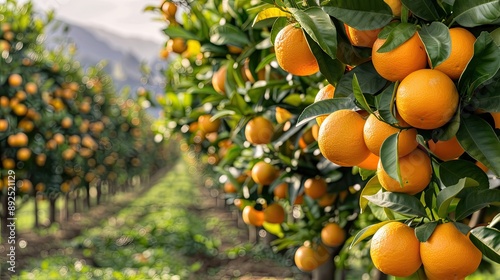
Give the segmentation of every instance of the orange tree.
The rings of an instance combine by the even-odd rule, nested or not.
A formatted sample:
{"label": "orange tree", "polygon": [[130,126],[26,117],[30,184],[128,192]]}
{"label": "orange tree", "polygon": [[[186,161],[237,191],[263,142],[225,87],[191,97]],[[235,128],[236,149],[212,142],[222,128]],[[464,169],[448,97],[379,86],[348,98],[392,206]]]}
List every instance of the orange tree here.
{"label": "orange tree", "polygon": [[[384,273],[402,277],[411,276],[434,279],[463,278],[477,270],[482,258],[499,263],[498,205],[500,201],[498,185],[500,155],[499,126],[500,10],[498,1],[380,1],[331,1],[319,4],[315,1],[262,1],[257,5],[250,1],[210,1],[174,2],[180,7],[174,17],[168,1],[146,9],[158,11],[167,22],[165,33],[169,39],[162,54],[171,62],[166,70],[166,93],[158,99],[165,108],[165,123],[161,130],[178,131],[187,139],[184,149],[190,147],[215,167],[229,199],[243,210],[243,218],[246,223],[263,227],[280,238],[274,242],[278,249],[302,246],[295,252],[295,264],[303,270],[313,270],[328,259],[325,254],[348,254],[348,247],[355,249],[374,234],[371,255],[374,266]],[[333,250],[323,250],[331,238],[321,241],[322,231],[331,222],[338,223],[351,238],[351,246],[336,242]],[[259,211],[275,203],[287,209],[288,219],[278,224],[269,223]],[[445,250],[450,239],[462,252]],[[406,263],[406,253],[411,254],[412,262]],[[282,214],[274,210],[273,219]],[[171,53],[181,54],[172,59]]]}
{"label": "orange tree", "polygon": [[50,13],[46,16],[35,14],[30,3],[21,6],[14,1],[8,1],[0,9],[2,58],[0,62],[0,169],[2,192],[3,218],[7,217],[8,180],[9,169],[16,173],[17,195],[25,199],[35,197],[43,199],[48,198],[51,206],[51,222],[55,222],[55,200],[63,194],[67,200],[82,190],[86,190],[87,205],[90,203],[90,184],[95,185],[99,194],[101,182],[105,181],[111,185],[124,184],[133,176],[144,175],[165,162],[148,154],[159,154],[160,145],[154,143],[148,125],[151,121],[141,106],[131,99],[117,97],[109,76],[102,69],[103,65],[98,65],[84,71],[63,45],[59,50],[49,51],[40,44],[45,26],[53,18]]}

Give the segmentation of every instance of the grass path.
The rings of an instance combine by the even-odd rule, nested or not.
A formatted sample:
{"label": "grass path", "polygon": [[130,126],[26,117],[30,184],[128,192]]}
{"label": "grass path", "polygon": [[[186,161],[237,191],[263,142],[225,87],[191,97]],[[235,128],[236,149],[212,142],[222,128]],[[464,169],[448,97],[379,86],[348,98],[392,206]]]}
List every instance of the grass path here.
{"label": "grass path", "polygon": [[258,275],[277,276],[278,280],[287,277],[297,278],[297,271],[288,265],[264,248],[244,243],[245,232],[235,226],[235,222],[230,213],[213,205],[214,200],[201,194],[200,189],[196,185],[199,174],[182,159],[176,166],[162,179],[148,191],[116,214],[103,221],[100,226],[85,230],[77,237],[69,241],[57,252],[53,252],[43,259],[33,259],[21,274],[11,279],[195,279],[261,279],[252,277]]}

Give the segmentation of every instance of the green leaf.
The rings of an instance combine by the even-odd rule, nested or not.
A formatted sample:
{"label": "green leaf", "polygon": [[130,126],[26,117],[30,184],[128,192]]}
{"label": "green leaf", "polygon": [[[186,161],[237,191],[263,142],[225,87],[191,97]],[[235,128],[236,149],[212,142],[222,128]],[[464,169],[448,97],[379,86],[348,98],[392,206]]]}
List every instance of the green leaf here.
{"label": "green leaf", "polygon": [[369,201],[364,196],[374,195],[375,194],[379,192],[382,188],[377,176],[373,176],[367,183],[363,189],[360,195],[359,201],[360,209],[360,213],[364,212],[367,206]]}
{"label": "green leaf", "polygon": [[483,84],[482,86],[472,97],[470,104],[472,104],[478,108],[488,112],[500,112],[500,91],[498,90],[500,87],[500,71],[498,71],[496,75],[491,79]]}
{"label": "green leaf", "polygon": [[263,228],[270,233],[277,236],[279,238],[283,238],[285,235],[280,224],[276,224],[265,222],[263,224]]}
{"label": "green leaf", "polygon": [[466,94],[467,98],[470,99],[475,90],[482,84],[495,76],[500,68],[500,47],[497,46],[488,32],[482,32],[474,44],[474,54],[461,76],[459,80],[458,89],[461,94]]}
{"label": "green leaf", "polygon": [[318,63],[320,71],[330,84],[336,85],[343,75],[345,70],[345,65],[337,59],[333,59],[321,49],[319,45],[307,34],[305,35],[311,50],[315,57]]}
{"label": "green leaf", "polygon": [[355,74],[354,74],[352,82],[352,89],[354,96],[356,99],[360,107],[365,110],[371,114],[373,113],[373,112],[366,100],[366,99],[362,92],[357,78]]}
{"label": "green leaf", "polygon": [[352,80],[355,74],[358,80],[359,85],[363,93],[372,94],[372,95],[377,93],[385,86],[387,81],[378,74],[375,69],[372,62],[370,61],[358,66],[341,77],[336,87],[334,97],[345,97],[352,96]]}
{"label": "green leaf", "polygon": [[364,197],[374,204],[381,207],[385,207],[404,215],[421,217],[425,217],[426,213],[424,207],[417,197],[402,193],[385,192],[379,191],[376,195],[364,196]]}
{"label": "green leaf", "polygon": [[498,176],[500,176],[500,161],[498,160],[500,157],[500,142],[498,137],[492,127],[484,120],[477,116],[471,114],[461,119],[461,124],[456,136],[460,144],[468,154],[485,165]]}
{"label": "green leaf", "polygon": [[234,93],[231,98],[229,106],[226,106],[227,109],[232,109],[236,111],[241,115],[249,115],[253,113],[252,107],[250,106],[249,105],[239,93]]}
{"label": "green leaf", "polygon": [[425,20],[430,21],[437,21],[441,19],[445,14],[443,10],[439,7],[435,1],[429,0],[421,0],[417,1],[411,0],[401,0],[402,4],[408,8],[414,15]]}
{"label": "green leaf", "polygon": [[434,231],[437,225],[438,225],[438,221],[431,221],[433,222],[426,223],[419,226],[415,228],[415,234],[417,238],[420,242],[426,242],[430,237]]}
{"label": "green leaf", "polygon": [[452,186],[449,186],[440,191],[438,195],[437,196],[437,200],[436,202],[438,210],[438,216],[442,218],[446,218],[448,215],[448,210],[450,205],[452,201],[463,188],[464,190],[466,178],[461,178],[458,183]]}
{"label": "green leaf", "polygon": [[295,8],[289,8],[289,10],[304,30],[321,48],[321,49],[333,59],[336,59],[337,45],[337,31],[329,16],[319,7],[313,7],[303,11]]}
{"label": "green leaf", "polygon": [[463,26],[468,27],[472,27],[494,23],[498,23],[500,16],[500,0],[455,0],[453,7],[454,21]]}
{"label": "green leaf", "polygon": [[487,257],[496,263],[500,263],[500,232],[498,229],[481,226],[482,227],[477,227],[471,230],[470,239],[479,250]]}
{"label": "green leaf", "polygon": [[470,232],[471,228],[466,224],[459,222],[453,222],[453,225],[461,232],[465,235],[466,235]]}
{"label": "green leaf", "polygon": [[200,40],[200,38],[194,34],[188,31],[181,27],[177,26],[169,26],[169,27],[163,30],[165,34],[171,38],[182,38],[186,40]]}
{"label": "green leaf", "polygon": [[276,37],[281,30],[287,25],[289,24],[289,22],[287,18],[284,18],[283,17],[276,19],[276,20],[273,25],[270,36],[270,39],[273,45],[275,45],[274,44]]}
{"label": "green leaf", "polygon": [[461,220],[472,214],[474,212],[494,203],[498,204],[500,200],[500,189],[487,189],[485,190],[477,190],[479,191],[469,193],[464,199],[460,200],[456,208],[455,212],[456,220]]}
{"label": "green leaf", "polygon": [[438,172],[442,183],[446,186],[452,186],[457,184],[461,179],[465,177],[470,178],[477,182],[480,188],[489,188],[489,183],[488,176],[477,166],[473,163],[465,160],[458,159],[456,160],[447,161],[439,164]]}
{"label": "green leaf", "polygon": [[364,228],[357,233],[353,239],[351,244],[349,247],[349,249],[356,245],[362,241],[370,237],[376,233],[381,227],[387,224],[396,221],[389,220],[387,221],[383,221],[376,224],[371,225]]}
{"label": "green leaf", "polygon": [[405,42],[413,36],[417,30],[417,26],[413,24],[407,23],[400,23],[393,28],[387,36],[387,38],[383,45],[376,51],[380,53],[388,52],[396,48]]}
{"label": "green leaf", "polygon": [[265,66],[269,64],[276,59],[276,54],[274,53],[272,53],[268,55],[260,61],[255,70],[255,72],[257,72],[263,69],[264,69]]}
{"label": "green leaf", "polygon": [[432,68],[436,67],[448,58],[451,52],[451,40],[448,27],[442,23],[438,22],[433,22],[429,25],[423,25],[422,29],[419,32],[420,37],[425,47],[431,63]]}
{"label": "green leaf", "polygon": [[396,123],[398,122],[393,113],[391,109],[394,107],[390,105],[394,103],[395,91],[395,83],[391,83],[387,88],[383,90],[381,94],[377,95],[377,99],[376,100],[378,101],[376,105],[379,114],[381,118],[385,121],[389,123]]}
{"label": "green leaf", "polygon": [[261,21],[282,17],[286,18],[290,16],[290,14],[280,9],[275,7],[271,7],[259,12],[255,18],[254,19],[252,26],[255,28],[259,28],[258,23]]}
{"label": "green leaf", "polygon": [[399,169],[398,144],[398,138],[399,132],[388,137],[383,143],[380,149],[380,158],[384,171],[392,178],[398,182],[399,182],[402,187],[402,181]]}
{"label": "green leaf", "polygon": [[250,43],[250,42],[246,35],[242,30],[235,26],[227,23],[223,25],[216,25],[211,29],[210,34],[210,42],[216,45],[225,45],[229,44],[240,47],[244,47]]}
{"label": "green leaf", "polygon": [[340,1],[331,1],[324,5],[323,6],[323,10],[330,15],[340,20],[350,26],[360,30],[374,30],[385,26],[393,19],[392,11],[389,6],[382,1],[372,1],[358,0]]}
{"label": "green leaf", "polygon": [[341,109],[351,109],[355,107],[355,105],[352,98],[342,97],[338,98],[334,97],[335,98],[319,101],[314,103],[305,108],[302,112],[298,119],[297,126],[300,126],[321,115],[326,115]]}
{"label": "green leaf", "polygon": [[500,213],[498,213],[492,220],[488,226],[490,228],[492,228],[496,226],[496,224],[500,223]]}

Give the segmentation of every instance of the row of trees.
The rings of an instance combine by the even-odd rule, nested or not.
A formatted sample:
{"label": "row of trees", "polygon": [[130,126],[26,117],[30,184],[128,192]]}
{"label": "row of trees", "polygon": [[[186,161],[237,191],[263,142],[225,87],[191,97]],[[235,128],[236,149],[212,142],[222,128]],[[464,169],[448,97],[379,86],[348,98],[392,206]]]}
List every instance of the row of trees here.
{"label": "row of trees", "polygon": [[[35,199],[35,226],[39,226],[37,208],[39,200],[50,200],[50,222],[56,222],[56,199],[65,197],[66,217],[70,214],[70,201],[74,201],[74,211],[81,211],[77,205],[82,199],[89,208],[91,187],[96,190],[98,204],[104,185],[107,193],[114,193],[121,186],[126,186],[133,177],[149,175],[165,163],[167,154],[160,138],[156,143],[149,128],[152,122],[142,105],[147,101],[145,93],[140,92],[138,99],[118,95],[110,77],[103,71],[104,63],[85,69],[73,58],[72,46],[64,45],[55,50],[47,50],[43,44],[45,28],[53,19],[53,13],[44,14],[35,13],[31,2],[20,4],[13,0],[7,0],[0,9],[0,179],[3,226],[13,202],[7,198],[13,195],[14,185],[17,202]],[[11,173],[15,172],[15,183],[9,180]]]}
{"label": "row of trees", "polygon": [[[294,250],[295,264],[305,271],[315,271],[329,263],[331,280],[335,266],[344,272],[360,266],[368,273],[375,267],[387,274],[434,279],[463,278],[477,269],[484,254],[481,268],[487,268],[500,260],[498,221],[500,158],[499,124],[500,10],[497,1],[331,1],[324,3],[313,1],[167,1],[145,9],[157,12],[166,22],[165,33],[168,39],[160,55],[171,62],[166,72],[166,94],[157,100],[164,106],[164,126],[160,129],[183,135],[186,142],[181,147],[192,150],[213,167],[230,203],[242,210],[243,220],[251,226],[261,227],[278,238],[273,243],[275,250]],[[461,253],[439,249],[427,244],[445,244],[441,236],[463,236],[471,231],[469,237],[453,241],[451,247],[467,248]],[[458,61],[455,73],[446,72],[446,62]],[[386,226],[397,228],[403,222],[405,234],[389,230]],[[398,248],[399,240],[409,240],[403,248]],[[405,102],[405,91],[413,98]],[[424,252],[432,252],[434,259]]]}

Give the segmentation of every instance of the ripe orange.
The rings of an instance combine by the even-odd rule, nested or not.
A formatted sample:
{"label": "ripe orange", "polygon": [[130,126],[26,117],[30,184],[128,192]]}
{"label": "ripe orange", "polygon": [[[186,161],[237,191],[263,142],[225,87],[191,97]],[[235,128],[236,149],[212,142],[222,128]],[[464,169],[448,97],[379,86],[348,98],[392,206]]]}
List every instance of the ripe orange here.
{"label": "ripe orange", "polygon": [[205,133],[209,133],[216,132],[218,131],[221,124],[221,120],[220,119],[212,120],[211,121],[212,115],[208,114],[205,114],[198,117],[198,123],[200,130],[204,132]]}
{"label": "ripe orange", "polygon": [[245,134],[246,140],[252,144],[258,145],[259,144],[267,144],[271,142],[274,133],[274,129],[273,124],[269,120],[262,116],[257,116],[248,122],[245,128]]}
{"label": "ripe orange", "polygon": [[331,114],[325,119],[320,127],[318,137],[318,142],[320,150],[324,157],[332,162],[342,166],[354,166],[365,160],[370,154],[370,153],[363,139],[363,129],[365,121],[359,114],[353,111],[343,109],[345,110],[339,110]]}
{"label": "ripe orange", "polygon": [[384,0],[385,3],[389,5],[391,9],[394,16],[399,17],[401,16],[401,12],[402,6],[401,0]]}
{"label": "ripe orange", "polygon": [[373,45],[372,52],[372,62],[377,72],[384,78],[393,82],[402,80],[411,73],[417,70],[425,68],[427,64],[427,55],[423,44],[417,32],[412,37],[402,44],[390,51],[382,53],[378,51],[383,44],[385,43],[386,39],[377,38]]}
{"label": "ripe orange", "polygon": [[252,206],[248,205],[243,209],[242,216],[244,222],[248,225],[252,225],[258,227],[262,226],[264,221],[264,212],[256,209]]}
{"label": "ripe orange", "polygon": [[452,222],[438,225],[435,230],[427,241],[420,244],[420,253],[427,276],[431,279],[463,279],[477,270],[482,258],[482,254],[480,250],[475,247],[468,237],[458,230]]}
{"label": "ripe orange", "polygon": [[276,121],[280,124],[284,123],[289,120],[293,117],[292,113],[286,109],[280,107],[276,107],[275,118],[276,116]]}
{"label": "ripe orange", "polygon": [[432,168],[430,158],[426,153],[419,149],[416,149],[407,155],[399,158],[399,166],[403,185],[389,176],[385,171],[380,160],[378,165],[377,174],[380,183],[384,189],[393,192],[405,193],[413,195],[423,190],[430,182],[432,174]]}
{"label": "ripe orange", "polygon": [[318,138],[319,130],[320,126],[317,124],[316,124],[312,126],[311,131],[313,137],[316,141]]}
{"label": "ripe orange", "polygon": [[227,66],[223,65],[213,74],[212,79],[212,85],[217,92],[223,95],[225,95],[226,94],[225,89],[225,84],[227,72]]}
{"label": "ripe orange", "polygon": [[272,165],[266,162],[262,161],[258,162],[252,167],[251,174],[252,179],[257,183],[263,185],[268,185],[272,183],[278,176],[278,170]]}
{"label": "ripe orange", "polygon": [[450,36],[451,42],[451,51],[449,57],[444,61],[440,64],[433,68],[447,74],[451,79],[455,80],[459,79],[462,73],[466,67],[468,63],[474,54],[474,44],[476,39],[474,35],[467,30],[463,28],[458,27],[449,29]]}
{"label": "ripe orange", "polygon": [[184,39],[180,38],[172,38],[167,41],[167,43],[166,48],[168,52],[174,52],[178,54],[182,54],[183,52],[187,50],[187,45]]}
{"label": "ripe orange", "polygon": [[31,150],[29,148],[25,147],[19,149],[16,154],[17,159],[21,161],[26,161],[30,159],[31,155]]}
{"label": "ripe orange", "polygon": [[273,203],[265,208],[263,212],[264,212],[264,220],[267,222],[271,223],[280,224],[284,222],[285,220],[285,213],[284,209],[281,205],[277,203]]}
{"label": "ripe orange", "polygon": [[399,113],[403,120],[413,127],[424,129],[434,129],[442,126],[448,122],[453,116],[458,107],[459,97],[458,92],[452,80],[443,73],[437,70],[427,69],[422,69],[409,74],[400,84],[396,93],[396,105]]}
{"label": "ripe orange", "polygon": [[18,87],[22,84],[23,80],[23,77],[22,79],[21,75],[14,73],[15,74],[11,74],[8,78],[8,84],[12,87]]}
{"label": "ripe orange", "polygon": [[475,165],[482,169],[484,173],[485,171],[485,173],[488,172],[489,169],[481,162],[480,161],[476,161]]}
{"label": "ripe orange", "polygon": [[38,91],[38,87],[36,83],[32,82],[27,82],[29,83],[26,83],[25,87],[25,91],[29,94],[36,94]]}
{"label": "ripe orange", "polygon": [[357,165],[358,167],[369,170],[376,171],[377,169],[378,163],[380,159],[379,156],[375,155],[374,153],[370,153],[370,154],[365,160],[358,164]]}
{"label": "ripe orange", "polygon": [[420,243],[415,234],[414,229],[400,222],[391,222],[381,227],[372,237],[370,248],[370,255],[375,266],[378,269],[384,273],[399,277],[406,277],[411,275],[419,269],[422,263],[420,255]]}
{"label": "ripe orange", "polygon": [[324,226],[321,232],[321,239],[324,244],[331,247],[335,247],[340,245],[345,241],[346,235],[344,229],[340,227],[337,223],[328,223],[328,224]]}
{"label": "ripe orange", "polygon": [[[26,118],[24,118],[18,122],[18,128],[22,130],[24,132],[31,132],[34,128],[35,127],[34,123],[30,120]],[[1,132],[1,128],[0,130]]]}
{"label": "ripe orange", "polygon": [[7,142],[9,146],[14,147],[22,147],[27,145],[28,143],[28,137],[25,133],[21,132],[18,132],[20,133],[10,135],[7,139]]}
{"label": "ripe orange", "polygon": [[[316,95],[314,102],[322,101],[323,100],[330,99],[334,97],[335,88],[333,85],[329,84],[328,85],[320,89]],[[316,117],[316,121],[318,125],[321,125],[324,120],[327,116],[328,115],[322,115],[324,116],[320,116]]]}
{"label": "ripe orange", "polygon": [[161,9],[164,14],[167,18],[168,19],[175,19],[175,15],[177,10],[177,6],[173,3],[168,1],[166,1],[161,5]]}
{"label": "ripe orange", "polygon": [[67,129],[68,129],[72,126],[73,122],[73,120],[69,117],[64,117],[61,122],[61,127]]}
{"label": "ripe orange", "polygon": [[227,181],[224,185],[224,192],[227,193],[235,193],[237,192],[237,188],[235,186],[231,181]]}
{"label": "ripe orange", "polygon": [[3,170],[4,169],[14,169],[16,165],[16,163],[14,159],[10,158],[4,158],[2,161]]}
{"label": "ripe orange", "polygon": [[381,28],[372,30],[359,30],[350,26],[346,24],[344,24],[346,34],[351,44],[354,46],[371,48],[381,30]]}
{"label": "ripe orange", "polygon": [[[385,140],[391,135],[396,133],[400,130],[383,121],[377,119],[378,113],[370,114],[365,123],[363,133],[364,140],[369,150],[374,154],[378,156],[380,155],[380,148]],[[417,147],[418,143],[416,139],[417,134],[417,130],[413,128],[401,130],[398,139],[398,153],[399,157],[407,155]],[[408,127],[408,124],[400,118],[399,123],[396,125],[403,127]]]}
{"label": "ripe orange", "polygon": [[7,130],[9,126],[9,122],[5,119],[0,119],[0,132],[3,132]]}
{"label": "ripe orange", "polygon": [[317,199],[318,204],[320,207],[324,207],[331,206],[335,201],[338,195],[337,193],[326,193],[326,194]]}
{"label": "ripe orange", "polygon": [[284,182],[282,182],[274,188],[273,192],[274,196],[280,199],[283,199],[287,197],[288,195],[288,183]]}
{"label": "ripe orange", "polygon": [[494,120],[495,128],[500,129],[500,112],[492,112],[490,113]]}
{"label": "ripe orange", "polygon": [[327,261],[329,256],[329,252],[320,244],[316,244],[312,245],[308,244],[307,245],[303,245],[299,247],[295,253],[294,258],[295,263],[298,268],[302,271],[309,272],[315,269]]}
{"label": "ripe orange", "polygon": [[455,136],[449,140],[434,142],[432,139],[428,141],[428,145],[430,150],[439,158],[444,161],[455,159],[462,155],[464,152],[464,150],[460,144]]}
{"label": "ripe orange", "polygon": [[308,178],[304,183],[304,190],[305,194],[314,199],[320,198],[322,196],[327,193],[327,184],[324,178]]}
{"label": "ripe orange", "polygon": [[306,76],[314,74],[319,71],[319,65],[308,44],[303,30],[294,24],[289,24],[278,33],[276,37],[274,47],[277,61],[282,69],[294,75],[301,76]]}

